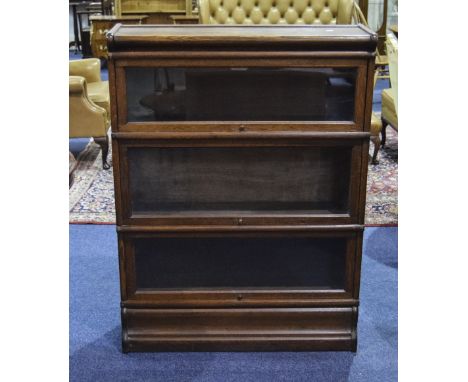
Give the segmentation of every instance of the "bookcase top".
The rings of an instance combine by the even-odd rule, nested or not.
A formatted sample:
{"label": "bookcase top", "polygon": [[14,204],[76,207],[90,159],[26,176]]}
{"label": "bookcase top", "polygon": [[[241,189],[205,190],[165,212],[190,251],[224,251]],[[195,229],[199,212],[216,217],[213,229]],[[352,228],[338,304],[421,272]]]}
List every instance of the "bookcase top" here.
{"label": "bookcase top", "polygon": [[189,48],[214,48],[235,49],[250,48],[254,47],[258,50],[293,49],[302,49],[326,51],[362,51],[371,52],[375,51],[378,36],[371,30],[359,24],[353,25],[286,25],[282,26],[268,25],[257,26],[247,25],[129,25],[118,24],[107,33],[109,52],[136,50],[160,50],[184,47]]}

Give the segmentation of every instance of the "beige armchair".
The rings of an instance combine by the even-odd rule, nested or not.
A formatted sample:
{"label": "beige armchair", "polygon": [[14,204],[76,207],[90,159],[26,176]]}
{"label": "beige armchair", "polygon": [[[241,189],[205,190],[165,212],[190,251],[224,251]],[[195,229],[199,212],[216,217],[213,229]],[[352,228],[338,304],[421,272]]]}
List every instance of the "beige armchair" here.
{"label": "beige armchair", "polygon": [[110,126],[110,111],[109,88],[107,81],[101,81],[100,70],[100,61],[97,59],[86,59],[82,60],[70,61],[69,68],[69,138],[89,137],[93,137],[94,141],[101,147],[103,168],[107,169],[110,167],[107,162],[107,158],[109,145],[109,139],[107,133]]}
{"label": "beige armchair", "polygon": [[391,88],[382,91],[382,113],[381,115],[383,128],[382,129],[382,146],[384,146],[386,141],[386,129],[389,124],[394,130],[398,131],[398,46],[396,38],[392,34],[388,34],[386,41],[386,46],[389,59],[389,65]]}
{"label": "beige armchair", "polygon": [[[398,50],[396,38],[391,34],[387,35],[386,43],[389,60],[389,70],[390,74],[391,88],[382,90],[382,110],[380,119],[373,111],[371,122],[371,140],[374,144],[374,150],[372,158],[372,164],[378,164],[377,155],[380,147],[384,147],[386,142],[386,128],[389,125],[398,131],[398,120],[397,115],[398,97]],[[378,73],[376,71],[374,79],[374,86],[378,77]],[[381,133],[382,137],[380,140],[380,134]]]}
{"label": "beige armchair", "polygon": [[354,0],[242,0],[239,4],[239,0],[199,0],[199,15],[201,24],[351,24],[354,11]]}

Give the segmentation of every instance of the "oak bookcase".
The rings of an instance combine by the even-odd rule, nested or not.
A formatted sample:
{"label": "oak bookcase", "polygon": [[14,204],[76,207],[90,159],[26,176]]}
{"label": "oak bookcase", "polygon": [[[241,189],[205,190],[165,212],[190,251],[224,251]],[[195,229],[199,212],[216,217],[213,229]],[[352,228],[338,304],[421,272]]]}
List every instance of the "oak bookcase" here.
{"label": "oak bookcase", "polygon": [[117,25],[108,33],[109,75],[111,95],[113,154],[121,291],[121,307],[123,351],[278,350],[356,350],[361,261],[376,35],[361,25],[340,26],[289,26]]}

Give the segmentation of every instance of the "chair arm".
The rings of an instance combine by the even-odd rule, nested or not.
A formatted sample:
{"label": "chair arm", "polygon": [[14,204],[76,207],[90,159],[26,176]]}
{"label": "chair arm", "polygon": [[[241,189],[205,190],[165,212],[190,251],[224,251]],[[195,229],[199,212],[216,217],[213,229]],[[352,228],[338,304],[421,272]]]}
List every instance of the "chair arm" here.
{"label": "chair arm", "polygon": [[339,0],[338,6],[338,10],[336,19],[336,23],[339,24],[352,24],[354,11],[355,0]]}
{"label": "chair arm", "polygon": [[106,110],[92,102],[88,97],[86,89],[86,81],[84,77],[74,76],[69,76],[69,137],[99,137],[106,136],[109,124]]}
{"label": "chair arm", "polygon": [[101,68],[100,60],[96,58],[88,58],[90,59],[85,59],[69,61],[69,76],[81,76],[85,78],[88,83],[101,81],[101,77],[100,66]]}
{"label": "chair arm", "polygon": [[202,24],[210,24],[210,9],[209,0],[199,0],[199,23]]}
{"label": "chair arm", "polygon": [[80,76],[69,76],[69,94],[85,94],[87,93],[86,84],[86,80],[84,77]]}

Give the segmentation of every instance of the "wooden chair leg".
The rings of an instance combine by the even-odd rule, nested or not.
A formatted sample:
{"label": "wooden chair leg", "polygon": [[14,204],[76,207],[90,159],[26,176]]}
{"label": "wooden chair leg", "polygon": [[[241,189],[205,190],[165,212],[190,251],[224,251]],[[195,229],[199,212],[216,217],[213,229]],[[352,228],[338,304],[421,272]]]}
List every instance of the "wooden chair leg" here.
{"label": "wooden chair leg", "polygon": [[105,136],[107,137],[101,137],[93,138],[96,143],[101,147],[102,153],[102,160],[103,168],[106,170],[110,168],[110,166],[107,162],[108,151],[109,147],[109,139],[107,135]]}
{"label": "wooden chair leg", "polygon": [[382,132],[381,146],[384,147],[386,142],[386,129],[388,125],[388,122],[383,118],[381,118],[382,123],[382,127],[381,134]]}
{"label": "wooden chair leg", "polygon": [[375,136],[371,136],[371,141],[373,142],[374,146],[374,150],[371,163],[374,165],[378,164],[379,162],[377,159],[377,155],[381,145],[381,140],[378,134]]}

